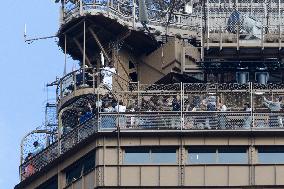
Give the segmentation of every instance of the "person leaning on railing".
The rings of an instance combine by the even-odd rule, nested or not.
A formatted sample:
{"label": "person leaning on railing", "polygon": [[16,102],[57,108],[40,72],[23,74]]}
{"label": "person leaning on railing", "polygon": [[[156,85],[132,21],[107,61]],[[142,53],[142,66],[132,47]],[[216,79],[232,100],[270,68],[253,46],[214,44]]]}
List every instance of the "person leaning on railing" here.
{"label": "person leaning on railing", "polygon": [[[278,97],[277,96],[276,101],[271,101],[267,100],[264,96],[263,98],[264,102],[263,102],[266,107],[269,108],[272,113],[274,112],[278,112],[281,110],[282,102],[281,104],[282,100],[282,97]],[[269,126],[272,127],[276,127],[278,126],[283,127],[283,125],[282,116],[278,115],[276,115],[275,113],[271,115],[269,115]]]}
{"label": "person leaning on railing", "polygon": [[22,176],[25,178],[26,178],[32,175],[33,173],[34,175],[35,169],[33,163],[31,159],[32,159],[33,155],[32,153],[28,153],[28,155],[25,159],[25,163],[23,165],[24,167],[22,168],[23,172]]}
{"label": "person leaning on railing", "polygon": [[[249,115],[245,115],[244,118],[244,122],[243,127],[246,128],[250,128],[251,126],[252,121],[252,117]],[[244,105],[244,107],[243,111],[250,112],[251,112],[252,108],[251,110],[251,106],[247,101]]]}

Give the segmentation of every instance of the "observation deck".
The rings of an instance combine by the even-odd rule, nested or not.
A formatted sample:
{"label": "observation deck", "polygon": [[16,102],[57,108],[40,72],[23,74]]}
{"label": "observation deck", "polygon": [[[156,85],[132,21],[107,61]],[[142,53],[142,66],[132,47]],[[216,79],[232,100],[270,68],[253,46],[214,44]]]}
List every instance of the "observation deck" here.
{"label": "observation deck", "polygon": [[[99,72],[91,72],[87,69],[85,74],[89,74],[88,78],[80,80],[78,75],[81,75],[81,70],[73,72],[60,79],[58,87],[59,121],[58,140],[47,147],[42,151],[23,163],[20,167],[21,180],[23,181],[43,170],[47,166],[58,160],[71,150],[75,149],[80,145],[96,136],[111,134],[112,135],[142,135],[177,134],[194,136],[199,135],[259,135],[278,134],[284,131],[283,121],[284,113],[281,105],[279,110],[271,109],[270,105],[264,104],[275,102],[276,97],[284,96],[284,83],[270,83],[266,85],[254,83],[241,84],[233,83],[188,83],[162,84],[147,84],[120,82],[119,76],[113,77],[112,89],[105,85],[100,80]],[[106,111],[107,105],[115,101],[122,101],[125,107],[125,112]],[[29,173],[25,172],[25,168],[30,165],[33,165],[34,169]],[[90,114],[86,114],[90,109],[92,109]],[[76,124],[74,118],[80,121]],[[251,107],[244,107],[245,104]],[[79,116],[78,112],[82,112]]]}
{"label": "observation deck", "polygon": [[[82,60],[83,36],[83,20],[86,20],[86,54],[89,54],[89,62],[93,62],[96,56],[92,57],[92,52],[100,48],[89,40],[93,38],[93,33],[95,33],[101,41],[102,46],[109,48],[115,44],[124,42],[138,55],[142,55],[150,52],[157,48],[159,44],[156,42],[164,43],[167,37],[177,36],[183,39],[188,40],[196,47],[201,49],[201,56],[205,56],[208,58],[215,58],[219,56],[228,57],[234,55],[243,55],[260,53],[266,58],[272,57],[276,53],[283,58],[283,31],[284,21],[283,17],[284,3],[281,1],[275,0],[265,3],[261,0],[252,2],[248,0],[240,1],[227,0],[223,2],[214,0],[195,2],[196,1],[189,2],[190,11],[185,11],[183,6],[173,7],[165,2],[163,6],[154,1],[147,8],[149,21],[147,25],[150,33],[148,33],[139,21],[139,8],[137,4],[127,0],[123,1],[119,1],[72,0],[66,0],[62,5],[62,14],[61,27],[58,33],[59,39],[59,46],[75,59]],[[234,10],[245,20],[229,20],[234,18]],[[68,44],[65,49],[65,39]],[[80,46],[81,50],[75,49]],[[167,10],[171,7],[171,11]]]}

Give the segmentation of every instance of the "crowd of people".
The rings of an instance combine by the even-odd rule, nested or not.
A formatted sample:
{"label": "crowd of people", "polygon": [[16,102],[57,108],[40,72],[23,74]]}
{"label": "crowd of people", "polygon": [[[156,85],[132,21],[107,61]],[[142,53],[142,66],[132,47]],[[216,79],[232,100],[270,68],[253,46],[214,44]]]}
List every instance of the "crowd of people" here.
{"label": "crowd of people", "polygon": [[22,168],[23,174],[22,174],[25,178],[30,176],[31,175],[35,172],[35,168],[34,161],[31,161],[33,157],[40,153],[42,150],[43,152],[44,146],[37,141],[36,140],[33,144],[33,149],[31,153],[30,151],[24,161],[29,163],[27,164],[23,167]]}
{"label": "crowd of people", "polygon": [[[102,128],[116,128],[118,125],[128,127],[147,127],[156,126],[156,125],[168,128],[175,128],[180,127],[181,121],[179,112],[189,113],[188,118],[184,120],[184,127],[192,129],[196,128],[211,129],[226,129],[234,127],[251,128],[252,126],[252,108],[249,102],[244,103],[239,115],[238,122],[234,122],[232,116],[227,112],[231,109],[226,105],[225,100],[220,98],[215,95],[209,95],[202,99],[198,98],[192,98],[191,103],[188,99],[181,99],[180,95],[172,96],[146,96],[142,97],[140,102],[131,99],[117,100],[112,96],[108,94],[96,101],[86,103],[83,107],[79,108],[78,112],[69,116],[70,120],[66,122],[67,117],[63,117],[63,134],[66,134],[78,125],[83,124],[100,113],[102,115],[100,120]],[[283,118],[279,113],[282,109],[282,97],[278,96],[273,100],[269,100],[265,97],[262,98],[263,107],[265,107],[272,113],[266,114],[267,120],[269,127],[283,127]],[[32,159],[44,149],[43,145],[36,141],[33,144],[33,150],[29,152],[24,161],[29,163],[22,167],[23,175],[25,177],[32,175],[35,171],[35,166]],[[146,114],[143,118],[143,112],[155,112],[163,111],[175,113],[175,111],[177,116],[168,117],[161,115],[152,116],[151,114]],[[135,112],[139,113],[139,116],[136,116]],[[165,125],[158,125],[158,120],[160,124],[167,124]]]}

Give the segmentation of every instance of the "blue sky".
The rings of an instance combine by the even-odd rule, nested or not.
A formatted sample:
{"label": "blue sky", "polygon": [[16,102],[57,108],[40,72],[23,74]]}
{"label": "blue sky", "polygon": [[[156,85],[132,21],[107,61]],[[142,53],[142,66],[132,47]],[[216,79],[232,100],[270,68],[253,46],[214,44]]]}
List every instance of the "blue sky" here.
{"label": "blue sky", "polygon": [[23,38],[24,24],[27,24],[27,33],[29,37],[49,36],[53,35],[57,32],[59,25],[59,5],[52,0],[2,0],[1,3],[2,8],[0,12],[1,19],[0,34],[0,63],[1,67],[0,80],[0,158],[0,189],[12,189],[19,181],[18,170],[20,154],[20,141],[25,134],[41,124],[44,120],[44,109],[46,97],[45,83],[55,80],[56,76],[61,76],[63,72],[64,55],[56,44],[55,39],[37,41],[31,44],[25,43]]}

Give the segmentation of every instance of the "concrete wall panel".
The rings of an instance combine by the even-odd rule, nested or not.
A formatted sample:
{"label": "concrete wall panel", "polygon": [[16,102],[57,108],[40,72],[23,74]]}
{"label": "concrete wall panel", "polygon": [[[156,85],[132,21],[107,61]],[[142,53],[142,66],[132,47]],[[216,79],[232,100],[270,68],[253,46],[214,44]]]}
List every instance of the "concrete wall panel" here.
{"label": "concrete wall panel", "polygon": [[117,148],[106,148],[105,164],[109,165],[113,165],[117,164],[118,157],[118,153]]}
{"label": "concrete wall panel", "polygon": [[144,166],[146,167],[141,167],[141,185],[144,186],[158,186],[159,182],[157,178],[159,177],[159,168],[155,166],[156,167],[152,167]]}
{"label": "concrete wall panel", "polygon": [[179,138],[177,137],[164,137],[160,138],[160,145],[179,145],[180,143],[179,142]]}
{"label": "concrete wall panel", "polygon": [[247,166],[229,166],[229,185],[232,186],[249,185],[249,167]]}
{"label": "concrete wall panel", "polygon": [[121,139],[121,146],[130,146],[134,145],[132,146],[140,145],[140,138],[138,137],[125,137]]}
{"label": "concrete wall panel", "polygon": [[85,188],[83,189],[93,189],[95,185],[95,179],[96,181],[95,175],[95,171],[93,171],[91,172],[86,175],[85,176]]}
{"label": "concrete wall panel", "polygon": [[280,166],[276,166],[276,184],[279,185],[284,185],[284,165],[278,165]]}
{"label": "concrete wall panel", "polygon": [[185,178],[184,182],[185,186],[204,186],[204,166],[200,165],[202,166],[186,166],[185,169]]}
{"label": "concrete wall panel", "polygon": [[117,186],[118,182],[117,184],[118,179],[117,178],[118,174],[117,174],[118,172],[117,167],[105,167],[104,182],[105,186]]}
{"label": "concrete wall panel", "polygon": [[159,145],[159,138],[157,137],[148,137],[146,138],[142,137],[141,140],[141,145]]}
{"label": "concrete wall panel", "polygon": [[179,184],[178,177],[179,173],[178,175],[178,167],[176,166],[168,166],[170,167],[166,166],[167,167],[161,166],[160,169],[160,185],[163,186],[177,186]]}
{"label": "concrete wall panel", "polygon": [[205,185],[208,186],[226,186],[228,183],[228,168],[225,166],[209,166],[205,167]]}
{"label": "concrete wall panel", "polygon": [[274,166],[255,166],[255,184],[258,185],[274,185],[275,183],[275,181]]}
{"label": "concrete wall panel", "polygon": [[121,185],[124,186],[139,186],[140,184],[140,168],[138,166],[132,167],[128,166],[126,167],[121,167]]}

